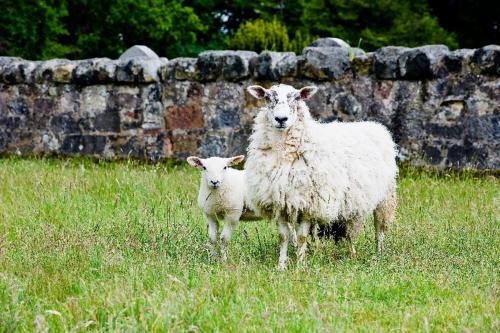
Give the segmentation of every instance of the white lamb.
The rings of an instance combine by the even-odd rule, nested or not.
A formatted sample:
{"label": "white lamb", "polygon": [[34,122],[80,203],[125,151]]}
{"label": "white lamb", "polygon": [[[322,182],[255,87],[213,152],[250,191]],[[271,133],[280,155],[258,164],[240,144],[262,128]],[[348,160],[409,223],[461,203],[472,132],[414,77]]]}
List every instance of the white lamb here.
{"label": "white lamb", "polygon": [[224,224],[223,229],[220,235],[221,247],[221,260],[227,260],[227,245],[231,238],[234,229],[240,220],[249,221],[259,219],[250,208],[248,202],[244,170],[237,170],[229,167],[238,164],[244,160],[244,155],[235,157],[227,158],[214,157],[203,159],[192,156],[187,158],[187,162],[191,165],[202,170],[201,178],[198,197],[198,204],[205,216],[207,224],[212,256],[216,256],[216,252],[219,224],[219,220],[223,220]]}
{"label": "white lamb", "polygon": [[344,223],[351,254],[356,254],[351,240],[369,213],[374,213],[377,249],[380,254],[383,250],[384,232],[394,218],[396,206],[396,179],[398,171],[395,159],[396,155],[395,145],[388,130],[382,125],[374,122],[333,123],[323,124],[313,120],[304,101],[316,93],[317,87],[305,87],[299,90],[281,83],[268,89],[258,86],[247,87],[248,92],[256,98],[266,100],[266,107],[261,110],[255,120],[254,131],[250,138],[246,166],[249,197],[258,214],[277,220],[280,237],[279,269],[286,269],[288,241],[291,235],[287,224],[296,224],[298,243],[298,263],[302,262],[305,256],[310,224]]}

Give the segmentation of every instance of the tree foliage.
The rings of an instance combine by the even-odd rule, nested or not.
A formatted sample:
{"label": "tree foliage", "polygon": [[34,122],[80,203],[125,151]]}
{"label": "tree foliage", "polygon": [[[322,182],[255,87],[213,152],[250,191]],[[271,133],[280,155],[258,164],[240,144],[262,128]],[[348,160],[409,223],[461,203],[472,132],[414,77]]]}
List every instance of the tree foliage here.
{"label": "tree foliage", "polygon": [[73,46],[61,42],[68,34],[67,28],[62,21],[68,14],[67,9],[64,2],[60,1],[42,0],[38,1],[22,0],[8,0],[1,6],[0,15],[0,54],[12,55],[29,58],[48,58],[63,55],[72,51]]}
{"label": "tree foliage", "polygon": [[466,48],[475,48],[490,44],[500,44],[500,2],[497,0],[429,0],[433,13],[438,17],[440,25],[447,30],[456,32],[458,41],[461,47]]}
{"label": "tree foliage", "polygon": [[257,19],[243,23],[232,37],[228,41],[228,47],[231,49],[253,50],[259,52],[264,50],[281,51],[291,51],[300,52],[306,46],[312,42],[312,39],[309,35],[304,37],[300,31],[296,31],[294,37],[290,39],[286,26],[275,18],[271,22],[261,19]]}
{"label": "tree foliage", "polygon": [[[179,56],[193,56],[203,50],[231,48],[256,50],[291,50],[299,53],[314,37],[338,37],[356,46],[362,40],[361,47],[369,51],[385,45],[397,45],[412,46],[435,43],[445,44],[452,48],[460,46],[479,47],[476,41],[481,41],[482,45],[497,41],[499,32],[482,33],[476,38],[475,33],[483,32],[481,15],[485,14],[487,26],[498,27],[497,10],[491,6],[492,0],[485,0],[488,6],[479,1],[471,0],[440,1],[434,0],[264,0],[258,1],[236,0],[9,0],[3,0],[0,12],[0,55],[19,56],[34,59],[44,59],[56,57],[83,58],[104,56],[116,59],[125,49],[135,44],[143,44],[149,46],[159,54],[171,58]],[[459,35],[444,29],[441,24],[453,31],[459,31]]]}
{"label": "tree foliage", "polygon": [[387,45],[415,46],[425,44],[446,44],[453,49],[458,46],[454,35],[444,30],[439,24],[436,18],[430,15],[426,1],[422,0],[404,1],[380,0],[302,0],[303,9],[302,24],[310,33],[325,36],[334,36],[345,40],[356,46],[359,40],[363,41],[361,46],[369,51]]}
{"label": "tree foliage", "polygon": [[194,55],[202,49],[197,42],[196,36],[204,31],[205,27],[192,8],[183,6],[181,0],[81,0],[63,1],[52,0],[39,1],[19,0],[10,4],[5,11],[0,11],[0,49],[2,53],[38,59],[42,58],[59,57],[82,58],[104,56],[115,58],[127,48],[135,44],[143,44],[147,45],[162,55],[173,57],[179,55]]}

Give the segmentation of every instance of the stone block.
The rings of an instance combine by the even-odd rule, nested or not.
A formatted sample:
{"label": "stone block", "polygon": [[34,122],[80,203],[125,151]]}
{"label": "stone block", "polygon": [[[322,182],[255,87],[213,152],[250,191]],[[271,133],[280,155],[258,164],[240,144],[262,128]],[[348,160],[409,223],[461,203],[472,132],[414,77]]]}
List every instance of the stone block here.
{"label": "stone block", "polygon": [[221,75],[224,62],[224,57],[232,51],[206,51],[199,54],[196,64],[196,70],[198,74],[198,78],[202,81],[213,81],[217,79]]}
{"label": "stone block", "polygon": [[143,58],[159,59],[158,55],[151,49],[149,47],[142,45],[134,45],[128,49],[123,53],[120,55],[119,60],[125,60],[133,58],[140,58],[145,57]]}
{"label": "stone block", "polygon": [[250,75],[249,62],[258,55],[254,52],[248,51],[205,51],[200,54],[197,59],[196,68],[198,74],[198,78],[202,81],[212,81],[221,76],[230,81],[237,81],[246,78]]}
{"label": "stone block", "polygon": [[61,147],[61,153],[69,155],[91,155],[98,156],[102,155],[106,147],[107,139],[105,136],[97,135],[69,135],[64,138]]}
{"label": "stone block", "polygon": [[141,136],[133,135],[112,135],[107,138],[108,142],[106,148],[106,152],[110,157],[127,158],[133,158],[140,159],[144,158],[144,141]]}
{"label": "stone block", "polygon": [[113,124],[115,125],[116,118],[114,117],[119,116],[119,131],[124,131],[141,128],[143,122],[144,104],[146,101],[141,98],[141,94],[142,86],[128,86],[124,85],[115,87],[108,96],[105,114],[113,115]]}
{"label": "stone block", "polygon": [[327,37],[323,38],[320,38],[312,42],[309,46],[310,47],[338,47],[346,49],[350,48],[349,44],[338,38]]}
{"label": "stone block", "polygon": [[40,62],[35,71],[35,81],[39,83],[47,82],[64,83],[68,83],[72,82],[72,75],[75,68],[77,67],[78,63],[77,61],[72,61],[65,59],[54,59],[46,61]]}
{"label": "stone block", "polygon": [[371,74],[372,73],[374,57],[373,53],[366,53],[364,54],[354,55],[350,62],[350,66],[354,74],[358,76],[367,76]]}
{"label": "stone block", "polygon": [[154,161],[159,161],[165,159],[167,156],[167,143],[166,145],[167,138],[166,133],[162,131],[151,133],[145,133],[144,138],[144,143],[145,147],[144,153],[146,159]]}
{"label": "stone block", "polygon": [[301,70],[301,75],[307,78],[319,80],[327,80],[338,79],[344,75],[350,68],[348,49],[337,47],[309,47],[304,50],[304,56],[305,60]]}
{"label": "stone block", "polygon": [[80,61],[77,65],[73,71],[72,76],[72,82],[77,84],[84,85],[91,85],[96,84],[111,83],[115,82],[115,80],[117,65],[116,61],[106,58],[94,58]]}
{"label": "stone block", "polygon": [[460,49],[451,52],[445,53],[439,60],[436,65],[435,72],[436,77],[445,77],[451,74],[455,73],[459,73],[466,69],[475,50],[467,49]]}
{"label": "stone block", "polygon": [[476,50],[475,50],[472,58],[472,62],[480,68],[481,72],[486,74],[493,75],[500,75],[500,45],[489,45]]}
{"label": "stone block", "polygon": [[413,48],[406,51],[399,57],[398,64],[400,76],[404,79],[417,80],[433,78],[437,64],[445,54],[449,52],[448,46],[442,45],[427,45],[421,47]]}
{"label": "stone block", "polygon": [[193,81],[197,80],[197,75],[196,66],[197,58],[181,58],[183,57],[170,60],[167,64],[161,66],[159,70],[159,74],[162,81],[174,80],[188,80]]}
{"label": "stone block", "polygon": [[334,110],[342,113],[349,116],[354,116],[360,113],[362,109],[361,105],[353,95],[349,93],[343,93],[335,95]]}
{"label": "stone block", "polygon": [[204,131],[202,130],[187,130],[176,129],[172,130],[168,130],[167,133],[165,143],[165,148],[166,156],[175,158],[179,160],[185,160],[189,156],[194,155],[198,155],[198,144],[199,138],[203,135]]}
{"label": "stone block", "polygon": [[204,135],[200,137],[197,143],[198,148],[197,150],[197,154],[202,157],[220,156],[224,157],[227,156],[227,143],[230,130],[220,130],[218,131],[207,131]]}
{"label": "stone block", "polygon": [[120,60],[117,65],[116,78],[117,82],[132,83],[147,83],[159,81],[159,70],[163,65],[167,64],[167,61],[163,59],[157,59],[142,57],[135,58],[129,58]]}
{"label": "stone block", "polygon": [[0,57],[0,81],[8,84],[12,84],[31,83],[34,81],[34,72],[38,66],[39,62],[29,61],[17,58]]}
{"label": "stone block", "polygon": [[165,101],[165,125],[167,129],[185,129],[204,128],[204,116],[202,110],[202,104],[203,88],[199,83],[193,82],[179,82],[177,85],[172,87],[172,95],[167,97],[168,100]]}
{"label": "stone block", "polygon": [[223,56],[222,74],[225,79],[229,81],[238,81],[250,77],[250,71],[249,64],[252,59],[257,57],[257,53],[250,51],[234,51],[230,52]]}
{"label": "stone block", "polygon": [[299,58],[294,53],[290,52],[286,52],[283,58],[278,60],[275,67],[279,78],[296,77],[298,74]]}
{"label": "stone block", "polygon": [[376,77],[380,79],[396,79],[399,77],[398,60],[401,55],[409,49],[405,47],[388,46],[379,49],[374,52],[373,59],[373,71]]}
{"label": "stone block", "polygon": [[253,77],[259,80],[265,80],[276,81],[285,76],[295,76],[297,71],[297,58],[293,52],[282,52],[264,51],[256,58],[252,59],[251,66]]}
{"label": "stone block", "polygon": [[50,128],[51,132],[65,135],[72,134],[80,134],[81,130],[78,119],[74,119],[74,114],[70,113],[62,113],[54,115],[50,119]]}
{"label": "stone block", "polygon": [[203,113],[208,128],[214,129],[227,128],[235,128],[240,126],[240,117],[245,105],[244,89],[241,85],[234,83],[215,82],[207,85],[206,90],[206,101],[203,106]]}

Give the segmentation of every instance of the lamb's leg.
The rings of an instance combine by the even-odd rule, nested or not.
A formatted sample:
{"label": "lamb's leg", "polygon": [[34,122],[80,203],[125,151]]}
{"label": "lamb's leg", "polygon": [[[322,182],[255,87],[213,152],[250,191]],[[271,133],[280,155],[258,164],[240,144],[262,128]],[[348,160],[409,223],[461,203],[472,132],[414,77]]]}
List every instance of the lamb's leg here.
{"label": "lamb's leg", "polygon": [[227,247],[230,240],[232,236],[234,228],[236,227],[239,221],[239,218],[241,214],[233,214],[226,216],[224,220],[224,226],[220,236],[221,246],[221,260],[226,262],[227,258]]}
{"label": "lamb's leg", "polygon": [[283,270],[285,270],[287,266],[288,254],[287,255],[288,247],[288,243],[291,235],[289,226],[287,222],[280,219],[279,221],[278,219],[278,230],[280,239],[279,260],[278,265],[278,269]]}
{"label": "lamb's leg", "polygon": [[205,215],[206,219],[209,241],[210,242],[209,249],[210,255],[214,258],[218,257],[217,256],[217,252],[216,250],[217,246],[218,224],[218,222],[216,218],[211,216]]}
{"label": "lamb's leg", "polygon": [[299,226],[297,233],[298,255],[297,263],[299,264],[303,263],[305,257],[305,253],[307,248],[307,240],[310,230],[310,223],[306,222],[302,222]]}
{"label": "lamb's leg", "polygon": [[380,255],[384,249],[384,241],[385,233],[388,227],[394,220],[396,211],[397,203],[395,191],[393,191],[388,197],[378,205],[374,212],[374,218],[375,234],[377,247],[377,251]]}

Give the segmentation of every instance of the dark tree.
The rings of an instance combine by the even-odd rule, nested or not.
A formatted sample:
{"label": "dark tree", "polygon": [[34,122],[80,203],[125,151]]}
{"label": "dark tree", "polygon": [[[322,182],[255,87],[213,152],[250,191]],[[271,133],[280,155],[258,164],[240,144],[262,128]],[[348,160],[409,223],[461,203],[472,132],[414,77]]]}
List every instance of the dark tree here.
{"label": "dark tree", "polygon": [[448,30],[456,33],[460,46],[464,48],[476,48],[491,44],[500,44],[500,1],[496,0],[430,0],[430,5],[433,12],[438,18],[441,25]]}

